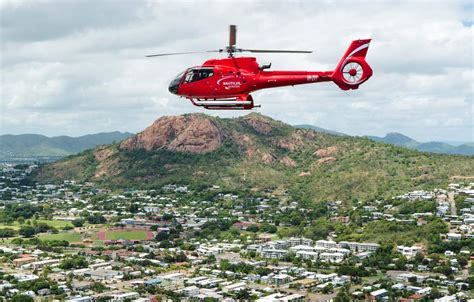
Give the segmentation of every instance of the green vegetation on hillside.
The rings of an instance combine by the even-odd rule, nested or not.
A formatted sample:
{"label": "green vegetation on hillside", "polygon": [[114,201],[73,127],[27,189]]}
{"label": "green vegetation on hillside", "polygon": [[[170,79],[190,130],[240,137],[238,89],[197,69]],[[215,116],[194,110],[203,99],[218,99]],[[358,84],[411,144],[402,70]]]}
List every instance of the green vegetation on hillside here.
{"label": "green vegetation on hillside", "polygon": [[199,186],[217,185],[230,190],[262,190],[269,187],[279,187],[287,190],[304,202],[309,202],[333,199],[339,199],[350,202],[359,199],[384,199],[414,189],[425,189],[448,184],[452,176],[474,176],[474,158],[465,156],[441,155],[420,152],[373,141],[367,138],[340,136],[299,129],[257,114],[252,114],[244,117],[233,119],[223,119],[209,117],[227,137],[224,143],[214,151],[207,153],[186,153],[170,151],[164,148],[148,151],[141,149],[124,150],[118,144],[107,147],[111,154],[105,159],[97,159],[93,150],[86,151],[78,155],[42,167],[36,177],[40,181],[61,181],[65,179],[73,179],[81,181],[93,181],[112,188],[154,188],[169,183],[186,184],[194,187]]}

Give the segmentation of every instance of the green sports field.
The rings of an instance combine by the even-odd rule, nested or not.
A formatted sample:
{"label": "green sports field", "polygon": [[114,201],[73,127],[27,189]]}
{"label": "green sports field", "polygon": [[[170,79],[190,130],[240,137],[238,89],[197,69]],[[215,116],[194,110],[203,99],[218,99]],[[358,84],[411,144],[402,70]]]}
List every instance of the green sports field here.
{"label": "green sports field", "polygon": [[134,230],[132,231],[107,231],[105,235],[107,241],[108,240],[145,240],[146,238],[146,231]]}
{"label": "green sports field", "polygon": [[65,240],[71,243],[74,242],[82,242],[81,237],[79,233],[75,233],[65,232],[64,233],[52,234],[43,234],[38,236],[39,239],[47,241],[50,240]]}

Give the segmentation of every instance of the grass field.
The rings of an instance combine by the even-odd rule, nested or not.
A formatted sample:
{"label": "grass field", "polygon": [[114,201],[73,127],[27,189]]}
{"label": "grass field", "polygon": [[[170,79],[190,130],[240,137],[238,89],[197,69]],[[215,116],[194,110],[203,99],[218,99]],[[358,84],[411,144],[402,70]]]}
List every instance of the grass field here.
{"label": "grass field", "polygon": [[21,227],[20,226],[19,224],[15,222],[16,223],[11,224],[13,225],[8,225],[1,223],[0,224],[0,229],[8,228],[11,229],[17,230]]}
{"label": "grass field", "polygon": [[107,231],[106,234],[106,239],[109,240],[118,240],[122,239],[127,240],[145,240],[146,238],[146,233],[147,232],[138,230],[139,231]]}
{"label": "grass field", "polygon": [[47,241],[48,240],[65,240],[71,243],[74,242],[82,242],[81,237],[79,233],[75,233],[65,232],[66,233],[50,234],[42,234],[38,236],[39,239]]}
{"label": "grass field", "polygon": [[42,219],[36,221],[39,223],[45,223],[53,227],[57,228],[61,228],[67,226],[73,226],[71,222],[67,221],[57,220],[40,220]]}
{"label": "grass field", "polygon": [[0,239],[0,243],[4,244],[8,244],[14,239],[19,238],[17,237],[11,237],[9,238],[2,238]]}
{"label": "grass field", "polygon": [[[67,221],[55,220],[46,220],[40,219],[35,221],[38,223],[45,223],[49,225],[58,229],[62,228],[66,226],[72,226],[72,223]],[[10,228],[16,230],[18,230],[21,226],[16,220],[14,223],[10,225],[5,225],[7,224],[0,223],[0,229],[5,228]],[[31,219],[29,220],[32,225],[33,221]],[[25,225],[27,225],[26,220],[24,224]]]}

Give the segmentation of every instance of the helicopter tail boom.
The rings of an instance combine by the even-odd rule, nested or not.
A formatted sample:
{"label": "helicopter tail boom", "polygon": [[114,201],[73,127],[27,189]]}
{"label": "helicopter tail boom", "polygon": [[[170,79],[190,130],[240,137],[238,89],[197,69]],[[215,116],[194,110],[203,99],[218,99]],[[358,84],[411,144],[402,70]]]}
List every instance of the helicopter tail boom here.
{"label": "helicopter tail boom", "polygon": [[352,42],[335,69],[331,77],[334,83],[344,90],[354,89],[358,89],[359,85],[368,80],[373,75],[372,69],[365,59],[371,39],[364,39],[362,40],[356,40]]}

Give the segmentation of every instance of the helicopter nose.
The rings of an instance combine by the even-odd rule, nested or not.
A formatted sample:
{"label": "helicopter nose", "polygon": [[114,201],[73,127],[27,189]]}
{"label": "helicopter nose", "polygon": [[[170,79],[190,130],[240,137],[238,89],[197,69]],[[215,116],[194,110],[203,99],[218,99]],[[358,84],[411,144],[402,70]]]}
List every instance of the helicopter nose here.
{"label": "helicopter nose", "polygon": [[170,93],[177,94],[178,92],[179,83],[177,83],[174,81],[172,81],[169,86],[169,89],[168,89]]}

